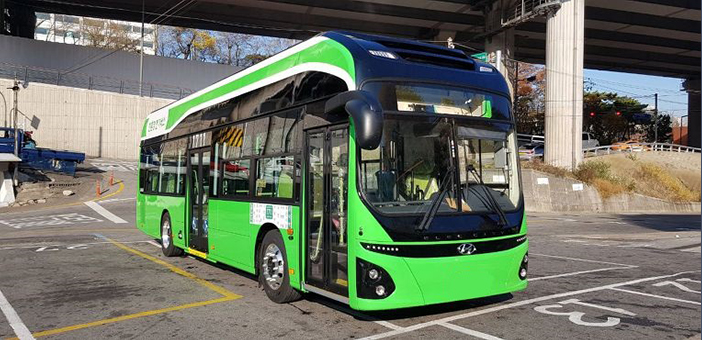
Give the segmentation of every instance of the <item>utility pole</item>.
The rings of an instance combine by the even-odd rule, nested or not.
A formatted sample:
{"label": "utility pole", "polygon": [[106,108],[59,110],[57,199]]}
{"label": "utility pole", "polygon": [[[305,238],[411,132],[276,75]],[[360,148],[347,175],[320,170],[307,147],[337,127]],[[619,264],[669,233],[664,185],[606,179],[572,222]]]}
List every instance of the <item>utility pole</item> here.
{"label": "utility pole", "polygon": [[658,128],[657,124],[658,120],[658,93],[655,93],[654,96],[654,143],[658,143]]}
{"label": "utility pole", "polygon": [[142,11],[141,30],[140,53],[140,64],[139,87],[139,96],[143,96],[143,66],[144,50],[144,46],[145,24],[145,0],[142,0]]}

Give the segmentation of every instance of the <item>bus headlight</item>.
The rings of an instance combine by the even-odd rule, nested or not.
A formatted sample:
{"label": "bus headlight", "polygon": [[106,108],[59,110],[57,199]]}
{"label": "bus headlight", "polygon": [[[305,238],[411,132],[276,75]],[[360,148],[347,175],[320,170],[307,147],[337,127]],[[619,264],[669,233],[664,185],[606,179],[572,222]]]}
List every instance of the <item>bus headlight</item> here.
{"label": "bus headlight", "polygon": [[368,277],[372,280],[377,280],[379,277],[380,276],[378,270],[374,268],[368,271]]}
{"label": "bus headlight", "polygon": [[527,278],[528,270],[528,254],[529,253],[525,254],[522,260],[519,268],[518,275],[521,280],[525,280]]}
{"label": "bus headlight", "polygon": [[384,286],[380,285],[377,285],[375,289],[376,295],[383,297],[385,294],[385,290]]}
{"label": "bus headlight", "polygon": [[395,289],[394,282],[388,273],[381,267],[361,259],[357,258],[356,263],[357,261],[357,283],[356,285],[358,298],[373,299],[382,299],[391,295]]}

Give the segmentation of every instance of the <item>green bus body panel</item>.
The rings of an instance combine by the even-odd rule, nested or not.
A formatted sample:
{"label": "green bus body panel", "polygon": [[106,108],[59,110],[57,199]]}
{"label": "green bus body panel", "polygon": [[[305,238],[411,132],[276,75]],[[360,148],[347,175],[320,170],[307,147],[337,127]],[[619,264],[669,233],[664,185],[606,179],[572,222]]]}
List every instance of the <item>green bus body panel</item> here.
{"label": "green bus body panel", "polygon": [[[208,239],[209,247],[208,259],[227,264],[250,273],[255,273],[255,253],[256,239],[262,225],[248,223],[252,203],[212,199],[209,202],[209,235]],[[299,229],[298,225],[300,210],[298,206],[292,205],[292,218],[293,240],[289,239],[286,230],[277,229],[283,238],[288,259],[288,267],[295,272],[290,277],[291,286],[300,289],[300,279],[298,243]]]}
{"label": "green bus body panel", "polygon": [[[355,80],[355,67],[354,60],[350,52],[342,44],[330,39],[326,39],[312,46],[291,55],[228,83],[192,98],[169,109],[166,127],[167,130],[171,128],[192,108],[203,103],[216,99],[241,88],[277,74],[298,65],[311,62],[327,64],[338,67],[345,71],[349,74],[350,78]],[[142,128],[142,137],[146,137],[146,132],[148,121],[148,116]]]}
{"label": "green bus body panel", "polygon": [[176,236],[178,227],[185,225],[185,197],[181,196],[167,196],[153,195],[137,193],[137,224],[138,228],[148,235],[157,239],[161,239],[160,231],[161,219],[164,211],[168,211],[171,219],[171,223],[173,227],[174,243],[178,246],[185,246],[182,242],[179,244]]}

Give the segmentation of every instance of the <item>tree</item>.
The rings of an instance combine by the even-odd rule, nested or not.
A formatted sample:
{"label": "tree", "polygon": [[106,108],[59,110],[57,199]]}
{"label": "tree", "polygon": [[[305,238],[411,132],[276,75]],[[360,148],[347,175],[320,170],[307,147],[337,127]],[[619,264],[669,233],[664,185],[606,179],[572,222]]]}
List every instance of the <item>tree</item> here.
{"label": "tree", "polygon": [[640,103],[638,100],[628,97],[621,97],[614,93],[593,91],[595,92],[585,92],[583,102],[583,131],[590,131],[597,140],[603,145],[607,145],[642,134],[645,127],[650,121],[640,118],[646,116],[643,111],[648,105]]}
{"label": "tree", "polygon": [[524,63],[518,63],[518,79],[516,89],[516,100],[514,110],[517,122],[517,130],[521,133],[543,135],[544,131],[544,120],[545,104],[544,100],[545,88],[545,69],[541,66]]}
{"label": "tree", "polygon": [[81,28],[81,33],[86,46],[117,50],[121,50],[135,53],[139,51],[140,45],[140,40],[131,37],[128,26],[111,21],[107,21],[96,19],[84,18]]}
{"label": "tree", "polygon": [[215,37],[207,31],[188,28],[174,27],[162,27],[159,33],[157,52],[161,55],[169,57],[186,59],[204,61],[210,61],[214,60],[217,54],[216,43],[217,41]]}
{"label": "tree", "polygon": [[242,34],[218,32],[215,36],[216,37],[217,59],[217,63],[238,66],[244,66],[249,62],[245,57],[253,48],[252,44],[254,41],[254,37],[250,35]]}
{"label": "tree", "polygon": [[[672,117],[668,114],[659,114],[658,117],[657,122],[652,122],[646,125],[645,128],[646,138],[648,142],[653,142],[672,143]],[[655,131],[656,127],[658,130],[658,139],[654,141],[655,137]]]}

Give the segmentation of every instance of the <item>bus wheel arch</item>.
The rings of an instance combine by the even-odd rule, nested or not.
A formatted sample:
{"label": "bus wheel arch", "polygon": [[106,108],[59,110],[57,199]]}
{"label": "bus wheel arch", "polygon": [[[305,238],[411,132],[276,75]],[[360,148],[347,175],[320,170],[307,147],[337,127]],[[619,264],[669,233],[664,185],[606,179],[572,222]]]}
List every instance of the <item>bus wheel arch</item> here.
{"label": "bus wheel arch", "polygon": [[165,208],[161,216],[161,220],[159,228],[159,233],[161,237],[161,245],[162,251],[165,256],[170,257],[179,256],[183,254],[182,250],[174,245],[173,238],[173,231],[172,224],[169,212]]}
{"label": "bus wheel arch", "polygon": [[288,264],[287,252],[283,241],[283,237],[278,228],[271,224],[265,224],[260,229],[257,236],[255,260],[256,272],[260,286],[262,286],[268,298],[277,303],[285,303],[298,300],[302,295],[290,285],[290,278]]}

